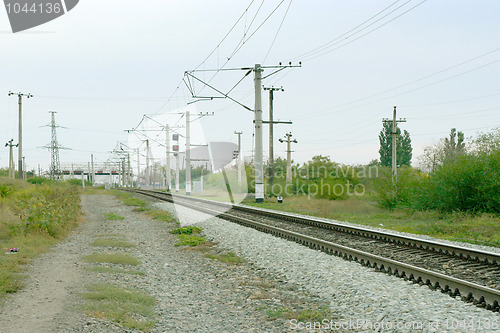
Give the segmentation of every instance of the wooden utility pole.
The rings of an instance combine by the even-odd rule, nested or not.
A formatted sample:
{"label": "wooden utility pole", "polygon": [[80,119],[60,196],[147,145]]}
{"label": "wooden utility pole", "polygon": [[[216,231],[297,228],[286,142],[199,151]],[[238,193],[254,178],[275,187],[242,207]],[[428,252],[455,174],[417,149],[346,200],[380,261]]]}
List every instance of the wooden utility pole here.
{"label": "wooden utility pole", "polygon": [[5,146],[7,147],[8,145],[9,149],[9,178],[14,179],[15,177],[15,168],[13,154],[13,147],[17,147],[18,145],[16,144],[15,146],[13,143],[14,140],[12,139],[6,143]]}
{"label": "wooden utility pole", "polygon": [[[22,151],[22,97],[25,96],[28,98],[30,98],[34,96],[30,94],[31,93],[25,94],[19,92],[18,94],[17,92],[18,97],[19,113],[19,129],[18,150],[18,178],[20,179],[24,179],[23,164],[23,159],[22,161],[23,156]],[[8,96],[15,95],[15,93],[9,91]]]}

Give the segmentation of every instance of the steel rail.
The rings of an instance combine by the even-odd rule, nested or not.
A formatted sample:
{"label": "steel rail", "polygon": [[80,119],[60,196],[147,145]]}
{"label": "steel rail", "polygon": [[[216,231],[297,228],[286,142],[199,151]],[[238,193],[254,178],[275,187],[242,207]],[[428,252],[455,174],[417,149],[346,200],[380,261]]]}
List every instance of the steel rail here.
{"label": "steel rail", "polygon": [[[500,290],[494,289],[432,271],[421,268],[348,247],[280,228],[271,226],[245,218],[205,207],[197,206],[187,202],[187,200],[200,201],[226,207],[231,206],[226,204],[203,199],[179,196],[186,200],[182,202],[176,200],[175,203],[231,221],[279,237],[290,240],[314,249],[338,256],[351,261],[355,261],[365,266],[417,283],[426,285],[433,289],[437,289],[453,297],[460,296],[463,301],[472,302],[477,305],[496,312],[500,311]],[[174,196],[165,192],[138,190],[128,190],[134,192],[174,203]],[[258,214],[263,210],[260,209],[248,211]],[[295,218],[300,217],[289,215]]]}
{"label": "steel rail", "polygon": [[335,231],[383,241],[389,243],[415,248],[456,257],[467,260],[485,263],[486,264],[500,266],[500,254],[482,250],[470,248],[429,240],[422,239],[410,236],[393,234],[385,231],[368,229],[361,226],[352,226],[332,221],[327,221],[312,217],[295,215],[285,212],[281,212],[237,204],[232,205],[228,203],[218,202],[210,200],[156,191],[155,193],[191,200],[197,201],[232,209],[252,213],[256,213],[260,215],[318,227]]}

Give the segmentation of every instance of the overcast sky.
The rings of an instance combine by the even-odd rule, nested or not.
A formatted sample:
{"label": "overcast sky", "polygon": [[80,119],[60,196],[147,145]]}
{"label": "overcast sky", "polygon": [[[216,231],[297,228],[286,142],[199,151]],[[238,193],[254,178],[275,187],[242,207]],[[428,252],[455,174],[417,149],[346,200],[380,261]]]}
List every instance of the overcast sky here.
{"label": "overcast sky", "polygon": [[[293,146],[294,161],[305,162],[316,154],[329,155],[333,161],[348,164],[366,163],[379,157],[378,133],[382,127],[382,118],[392,116],[393,105],[398,107],[398,116],[408,120],[400,126],[410,132],[414,149],[414,165],[423,148],[446,136],[453,126],[469,137],[500,125],[500,2],[495,0],[400,0],[333,0],[329,1],[279,0],[254,1],[208,0],[190,1],[82,0],[72,11],[55,20],[24,32],[12,34],[5,10],[0,10],[0,86],[1,138],[6,142],[12,138],[17,142],[18,111],[16,96],[7,97],[8,91],[32,93],[34,97],[24,101],[24,151],[28,169],[48,167],[50,156],[47,149],[39,148],[50,143],[50,128],[41,126],[51,123],[49,111],[56,111],[56,121],[62,126],[57,133],[60,144],[71,149],[60,153],[61,164],[88,162],[92,152],[98,162],[106,161],[118,141],[128,142],[128,134],[123,130],[137,127],[143,115],[171,114],[163,117],[173,126],[184,122],[177,113],[192,99],[182,80],[185,70],[250,67],[258,63],[265,65],[302,61],[302,68],[287,69],[265,80],[264,85],[284,86],[285,92],[275,92],[275,119],[291,120],[293,125],[275,125],[275,155],[285,157],[285,145],[276,141],[290,131],[299,142]],[[195,126],[195,135],[205,136],[206,141],[236,141],[235,130],[242,131],[244,155],[251,156],[253,147],[253,113],[227,99],[190,104],[197,112],[214,112],[215,116],[201,119],[201,126]],[[246,71],[197,72],[199,78],[226,92],[242,78]],[[234,99],[252,108],[254,104],[252,75],[248,75],[230,94]],[[215,92],[198,84],[195,88],[200,95],[214,96]],[[8,149],[4,148],[0,155],[0,165],[8,165]],[[267,120],[268,102],[267,91],[263,95],[264,117]],[[149,132],[151,138],[164,141],[164,134]],[[267,127],[264,133],[265,155],[268,151]]]}

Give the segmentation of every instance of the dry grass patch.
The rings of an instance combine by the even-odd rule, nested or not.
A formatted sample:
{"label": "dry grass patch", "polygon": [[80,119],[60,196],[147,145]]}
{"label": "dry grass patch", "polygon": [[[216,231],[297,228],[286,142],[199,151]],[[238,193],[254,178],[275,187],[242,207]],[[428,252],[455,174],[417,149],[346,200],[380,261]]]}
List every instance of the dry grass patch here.
{"label": "dry grass patch", "polygon": [[94,254],[88,255],[84,257],[85,261],[93,263],[107,263],[125,265],[129,265],[136,266],[141,263],[138,259],[128,254],[116,253],[96,253]]}
{"label": "dry grass patch", "polygon": [[162,210],[150,210],[152,211],[148,211],[148,214],[155,220],[162,222],[166,222],[168,223],[173,222],[177,222],[177,220],[173,214],[168,211]]}
{"label": "dry grass patch", "polygon": [[230,252],[219,254],[210,253],[205,255],[206,257],[211,259],[220,261],[229,264],[237,264],[245,262],[245,260],[237,255],[230,251]]}
{"label": "dry grass patch", "polygon": [[98,238],[100,239],[95,239],[91,244],[92,246],[101,247],[123,247],[127,248],[131,247],[135,247],[136,245],[127,241],[123,239],[109,238]]}
{"label": "dry grass patch", "polygon": [[145,275],[145,273],[141,271],[135,270],[125,270],[112,267],[96,266],[92,266],[94,267],[88,267],[84,269],[91,272],[103,273],[116,274],[121,274],[140,275]]}
{"label": "dry grass patch", "polygon": [[125,218],[125,217],[118,215],[114,213],[108,213],[106,214],[105,215],[105,219],[108,220],[124,220]]}
{"label": "dry grass patch", "polygon": [[85,308],[88,315],[92,316],[99,319],[109,320],[129,329],[136,329],[147,332],[151,330],[156,323],[154,309],[156,301],[153,297],[140,290],[128,288],[124,288],[113,284],[95,284],[88,287],[88,292],[83,295],[87,300]]}

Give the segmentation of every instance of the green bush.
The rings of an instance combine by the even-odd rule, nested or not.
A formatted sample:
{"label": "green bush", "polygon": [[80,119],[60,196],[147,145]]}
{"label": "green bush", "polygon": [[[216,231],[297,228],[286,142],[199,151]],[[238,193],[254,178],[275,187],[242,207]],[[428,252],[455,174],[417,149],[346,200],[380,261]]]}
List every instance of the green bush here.
{"label": "green bush", "polygon": [[417,191],[414,206],[419,209],[433,209],[446,212],[457,211],[466,211],[474,213],[482,212],[491,213],[500,213],[500,151],[496,151],[488,154],[479,154],[477,155],[469,154],[458,156],[454,161],[445,164],[440,167],[423,182]]}
{"label": "green bush", "polygon": [[46,233],[52,237],[58,237],[60,233],[69,223],[73,223],[79,213],[79,194],[77,190],[69,187],[65,187],[41,185],[34,188],[25,189],[15,192],[9,202],[10,208],[19,218],[18,222],[9,226],[13,233],[22,233],[39,232]]}
{"label": "green bush", "polygon": [[27,179],[27,183],[28,182],[32,184],[39,184],[37,185],[45,184],[54,183],[54,181],[48,178],[41,177],[35,176],[37,177],[32,177]]}
{"label": "green bush", "polygon": [[[76,186],[82,186],[82,181],[81,179],[77,179],[73,178],[71,179],[67,179],[65,182],[71,185]],[[92,186],[92,183],[90,181],[84,180],[85,187],[86,186]]]}
{"label": "green bush", "polygon": [[381,208],[393,209],[397,207],[410,207],[414,204],[415,196],[415,191],[419,189],[423,180],[424,180],[423,175],[411,167],[405,167],[398,168],[397,178],[395,184],[393,182],[392,169],[387,167],[379,167],[379,177],[373,180],[374,196]]}
{"label": "green bush", "polygon": [[192,226],[187,226],[189,227],[182,227],[174,229],[169,232],[172,234],[197,234],[201,232],[202,230],[201,228]]}

